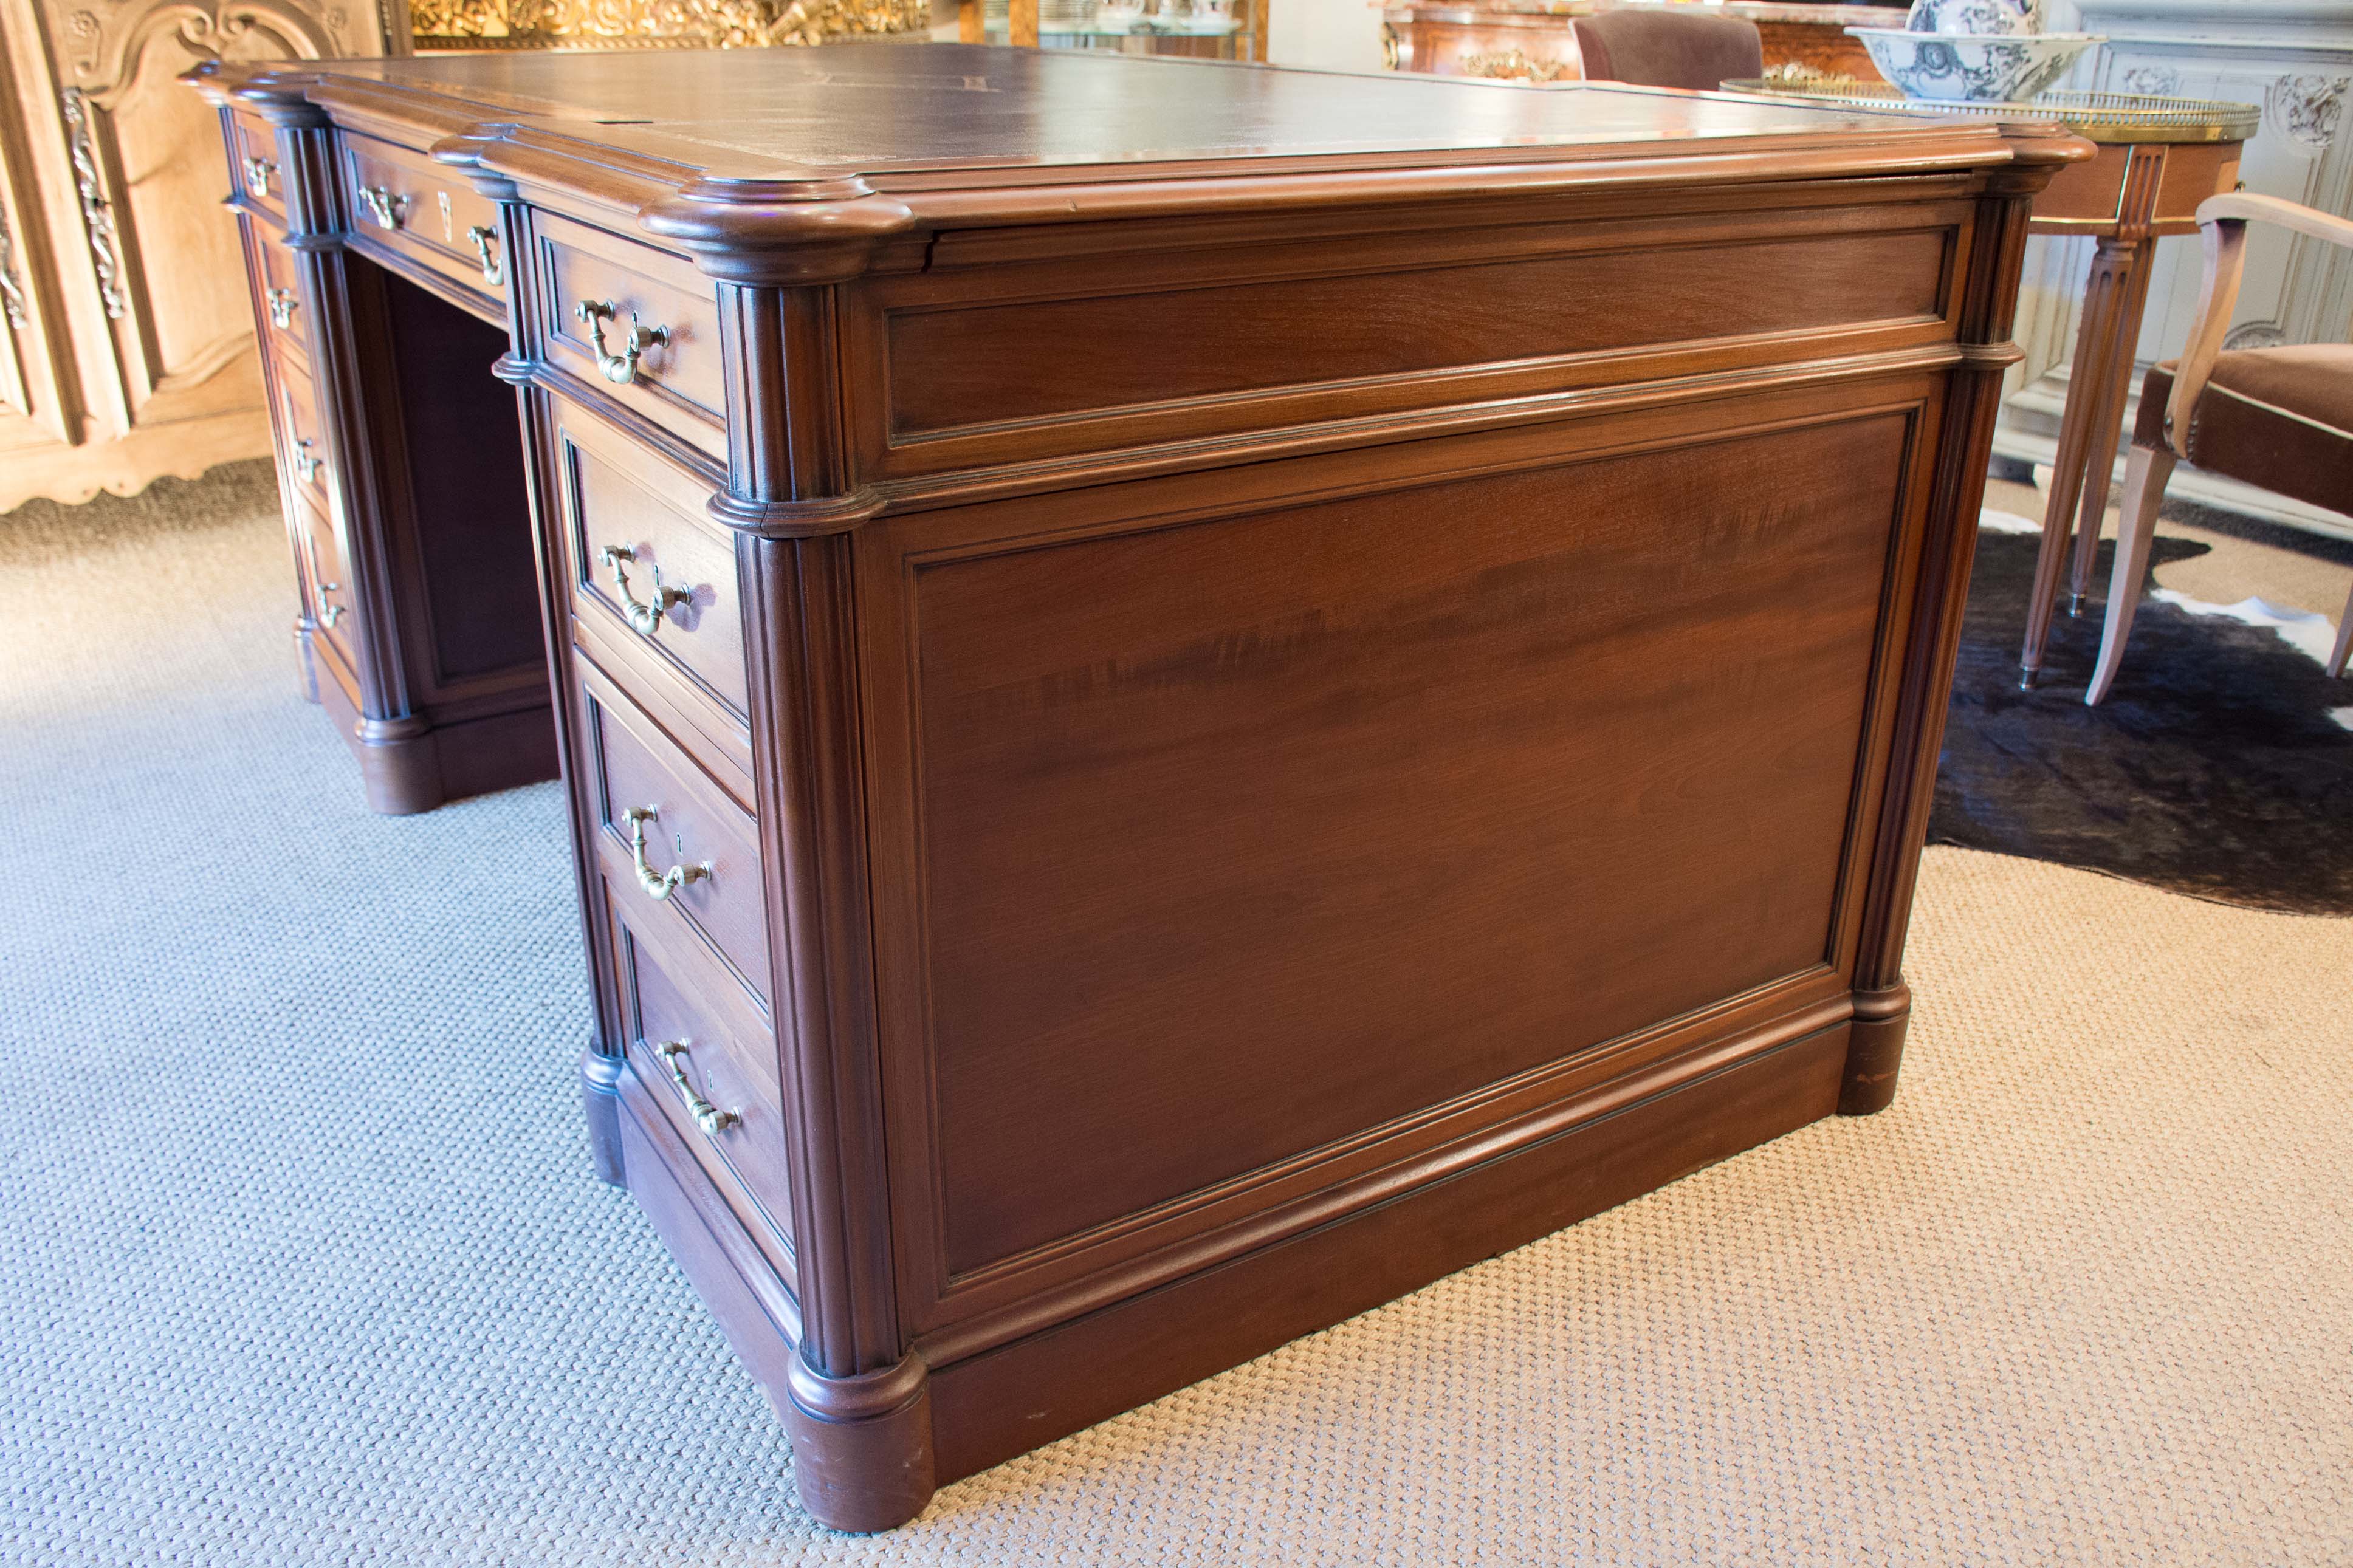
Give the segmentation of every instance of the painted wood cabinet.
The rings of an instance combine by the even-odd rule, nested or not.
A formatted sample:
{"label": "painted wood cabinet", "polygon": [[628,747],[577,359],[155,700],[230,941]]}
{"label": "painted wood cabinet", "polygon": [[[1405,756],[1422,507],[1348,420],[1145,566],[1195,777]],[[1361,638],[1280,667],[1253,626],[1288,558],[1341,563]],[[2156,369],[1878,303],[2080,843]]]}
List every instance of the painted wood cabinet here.
{"label": "painted wood cabinet", "polygon": [[[2260,105],[2262,127],[2244,147],[2240,176],[2246,189],[2353,217],[2353,155],[2344,123],[2345,100],[2353,83],[2353,5],[2329,0],[2076,0],[2074,15],[2050,23],[2106,35],[2110,41],[2069,85],[2111,90],[2222,100]],[[2092,240],[2039,238],[2030,242],[2016,335],[2028,358],[2013,374],[1994,446],[1998,455],[2032,463],[2051,460],[2068,386]],[[2353,258],[2323,243],[2258,226],[2253,226],[2230,346],[2345,341],[2353,319]],[[2200,245],[2186,237],[2159,243],[2124,424],[2130,429],[2147,366],[2179,353],[2196,313],[2200,271]],[[2223,479],[2184,468],[2169,487],[2174,494],[2339,534],[2345,520]]]}
{"label": "painted wood cabinet", "polygon": [[80,501],[102,489],[132,494],[163,474],[192,476],[219,462],[269,454],[269,430],[236,222],[221,205],[229,185],[211,111],[174,79],[199,61],[369,56],[386,52],[377,5],[342,0],[0,0],[0,510],[37,496]]}

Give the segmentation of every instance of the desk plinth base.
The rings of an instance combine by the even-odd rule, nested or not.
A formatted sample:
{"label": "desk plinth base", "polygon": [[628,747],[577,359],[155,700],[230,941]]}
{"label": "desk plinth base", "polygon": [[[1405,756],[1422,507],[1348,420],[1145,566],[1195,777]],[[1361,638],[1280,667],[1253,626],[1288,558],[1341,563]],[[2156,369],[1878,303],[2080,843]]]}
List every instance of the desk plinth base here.
{"label": "desk plinth base", "polygon": [[[784,1421],[794,1441],[797,1483],[806,1510],[831,1529],[883,1531],[920,1515],[936,1486],[960,1479],[1269,1352],[1831,1114],[1869,1114],[1891,1102],[1905,1016],[1901,1010],[1801,1035],[1710,1046],[1670,1063],[1630,1105],[1620,1082],[1587,1091],[1594,1114],[1457,1174],[957,1363],[928,1367],[921,1346],[901,1365],[855,1380],[816,1375],[797,1355],[797,1309],[791,1293],[626,1062],[591,1051],[583,1059],[584,1100],[597,1173],[630,1192]],[[853,1418],[833,1419],[811,1407],[829,1398]]]}
{"label": "desk plinth base", "polygon": [[361,714],[331,672],[322,672],[308,630],[297,628],[301,694],[323,709],[358,763],[366,807],[382,815],[412,815],[432,810],[448,802],[555,779],[559,774],[556,736],[545,704],[438,724],[424,717],[375,720]]}

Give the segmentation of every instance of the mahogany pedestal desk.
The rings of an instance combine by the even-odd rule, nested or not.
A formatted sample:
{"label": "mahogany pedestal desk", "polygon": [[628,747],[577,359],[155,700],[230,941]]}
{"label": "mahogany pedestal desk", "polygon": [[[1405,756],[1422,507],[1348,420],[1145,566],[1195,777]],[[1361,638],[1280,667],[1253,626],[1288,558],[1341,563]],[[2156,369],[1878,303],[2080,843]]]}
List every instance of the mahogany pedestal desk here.
{"label": "mahogany pedestal desk", "polygon": [[[800,1499],[826,1524],[873,1530],[913,1518],[935,1489],[1824,1115],[1889,1102],[1909,1004],[1899,968],[2031,198],[2084,145],[2055,127],[1961,125],[1610,87],[1560,90],[987,48],[857,47],[809,52],[487,57],[213,70],[272,370],[310,637],[364,662],[411,627],[547,643],[598,1020],[584,1078],[597,1168],[634,1194],[789,1426]],[[504,532],[528,513],[536,565],[511,572]]]}

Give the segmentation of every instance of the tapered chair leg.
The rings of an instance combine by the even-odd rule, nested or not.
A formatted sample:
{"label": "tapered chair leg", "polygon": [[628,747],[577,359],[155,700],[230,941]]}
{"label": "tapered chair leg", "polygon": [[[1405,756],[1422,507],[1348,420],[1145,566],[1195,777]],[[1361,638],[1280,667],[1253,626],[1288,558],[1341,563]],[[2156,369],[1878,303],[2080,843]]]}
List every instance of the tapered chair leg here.
{"label": "tapered chair leg", "polygon": [[2327,673],[2333,677],[2342,676],[2348,659],[2348,654],[2353,654],[2353,595],[2349,595],[2340,620],[2337,634],[2327,666]]}
{"label": "tapered chair leg", "polygon": [[2105,698],[2118,668],[2141,595],[2153,541],[2155,521],[2168,480],[2177,460],[2170,453],[2135,445],[2128,462],[2103,637],[2094,671],[2084,700],[2087,705],[2095,705]]}

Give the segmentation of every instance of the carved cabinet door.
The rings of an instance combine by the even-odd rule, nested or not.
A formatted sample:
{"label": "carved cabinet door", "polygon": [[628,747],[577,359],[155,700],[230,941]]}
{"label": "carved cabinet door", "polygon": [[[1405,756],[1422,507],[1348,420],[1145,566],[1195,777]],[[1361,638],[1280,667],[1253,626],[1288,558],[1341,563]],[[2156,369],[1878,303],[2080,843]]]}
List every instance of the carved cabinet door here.
{"label": "carved cabinet door", "polygon": [[[220,205],[228,183],[215,111],[174,79],[200,60],[373,56],[385,51],[375,0],[0,0],[0,47],[6,54],[6,181],[18,200],[7,208],[27,323],[11,342],[16,361],[40,360],[28,374],[24,432],[0,433],[0,451],[18,450],[13,474],[0,478],[0,508],[34,494],[79,500],[101,488],[130,492],[161,473],[193,473],[224,458],[268,453],[267,420],[236,223]],[[0,400],[16,416],[16,384],[0,369]],[[76,450],[37,451],[38,436]],[[56,386],[44,396],[42,368]]]}

